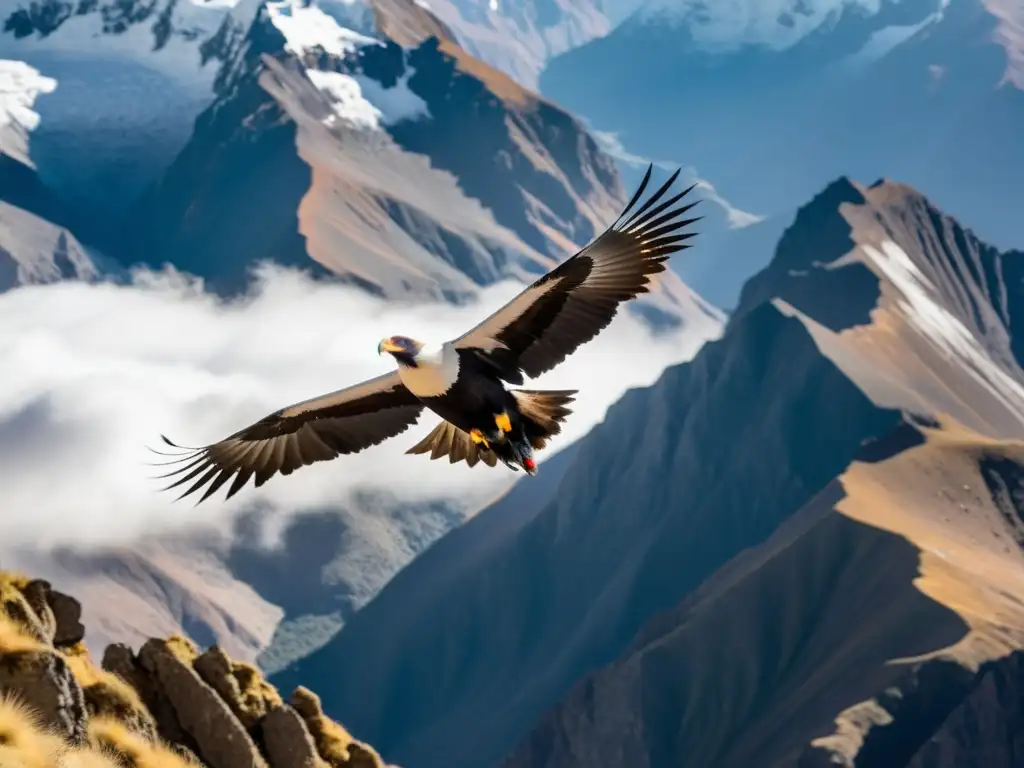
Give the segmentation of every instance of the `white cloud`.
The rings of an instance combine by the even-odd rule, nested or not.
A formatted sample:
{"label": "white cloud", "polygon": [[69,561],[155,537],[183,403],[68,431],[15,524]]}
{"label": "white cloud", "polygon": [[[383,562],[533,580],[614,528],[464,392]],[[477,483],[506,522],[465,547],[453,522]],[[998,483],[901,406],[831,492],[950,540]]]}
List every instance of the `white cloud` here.
{"label": "white cloud", "polygon": [[[380,337],[403,332],[431,342],[453,337],[512,296],[519,286],[507,284],[486,289],[474,306],[410,305],[384,302],[353,288],[310,282],[303,274],[262,266],[251,295],[228,304],[203,291],[201,285],[170,273],[137,273],[132,285],[65,283],[20,288],[0,295],[0,359],[5,364],[0,397],[0,539],[10,546],[74,543],[80,545],[127,542],[143,534],[171,531],[201,522],[224,521],[257,502],[287,513],[346,503],[359,490],[387,489],[403,501],[461,497],[478,504],[520,476],[503,467],[474,469],[402,454],[433,427],[437,418],[426,413],[409,432],[364,453],[304,468],[288,477],[277,476],[257,491],[250,484],[229,502],[223,502],[223,490],[195,508],[191,497],[173,505],[174,494],[157,491],[168,482],[151,479],[161,470],[146,465],[161,432],[184,445],[202,445],[219,439],[284,405],[354,383],[388,370],[394,362],[375,353]],[[557,449],[584,434],[628,387],[651,384],[667,364],[690,358],[702,341],[718,332],[716,323],[654,340],[639,321],[622,312],[609,328],[560,367],[529,385],[582,390]]]}

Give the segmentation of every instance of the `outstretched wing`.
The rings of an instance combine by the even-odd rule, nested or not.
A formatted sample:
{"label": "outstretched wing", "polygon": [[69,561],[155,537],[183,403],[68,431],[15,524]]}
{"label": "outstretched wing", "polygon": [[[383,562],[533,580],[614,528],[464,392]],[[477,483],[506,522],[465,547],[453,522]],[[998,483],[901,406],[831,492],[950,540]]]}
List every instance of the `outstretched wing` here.
{"label": "outstretched wing", "polygon": [[184,498],[209,483],[198,505],[234,477],[225,499],[234,495],[255,475],[255,487],[260,487],[278,472],[286,476],[302,466],[332,459],[339,455],[355,453],[403,432],[416,422],[423,408],[419,400],[406,389],[396,371],[351,387],[298,403],[279,410],[217,443],[200,448],[182,448],[161,435],[166,444],[182,450],[170,464],[182,465],[162,477],[178,478],[166,490],[193,482],[178,498]]}
{"label": "outstretched wing", "polygon": [[522,373],[535,377],[559,364],[581,345],[591,340],[612,321],[620,304],[648,290],[650,275],[664,271],[669,254],[690,247],[684,242],[697,233],[679,231],[700,218],[679,218],[698,202],[676,205],[695,185],[663,200],[679,175],[678,169],[668,181],[630,215],[649,182],[652,170],[649,166],[640,187],[615,223],[587,246],[531,285],[510,302],[467,333],[451,342],[456,348],[476,352],[479,357],[493,366],[502,378],[516,384],[522,384]]}
{"label": "outstretched wing", "polygon": [[480,461],[493,468],[497,463],[497,456],[493,451],[475,444],[467,433],[447,421],[443,421],[420,442],[405,452],[409,454],[422,454],[430,452],[430,459],[435,460],[447,455],[451,464],[465,460],[469,467],[473,467]]}

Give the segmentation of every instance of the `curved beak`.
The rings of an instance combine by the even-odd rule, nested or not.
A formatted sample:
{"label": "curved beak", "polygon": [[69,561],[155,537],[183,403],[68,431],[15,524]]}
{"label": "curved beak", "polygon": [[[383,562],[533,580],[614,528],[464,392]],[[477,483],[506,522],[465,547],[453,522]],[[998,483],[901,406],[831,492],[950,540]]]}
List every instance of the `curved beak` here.
{"label": "curved beak", "polygon": [[402,347],[398,346],[391,342],[390,338],[385,338],[378,344],[378,356],[384,352],[395,353],[403,351]]}

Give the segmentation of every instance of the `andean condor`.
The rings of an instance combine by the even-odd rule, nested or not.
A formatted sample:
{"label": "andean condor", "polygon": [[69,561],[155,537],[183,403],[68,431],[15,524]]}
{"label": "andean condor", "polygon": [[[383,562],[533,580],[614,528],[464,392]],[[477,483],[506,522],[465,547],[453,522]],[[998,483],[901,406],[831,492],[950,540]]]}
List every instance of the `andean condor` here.
{"label": "andean condor", "polygon": [[[505,384],[523,385],[523,374],[533,378],[553,368],[610,323],[620,304],[648,291],[649,275],[664,271],[669,254],[690,247],[684,242],[696,233],[680,230],[700,218],[680,218],[698,202],[677,205],[694,187],[665,198],[679,171],[632,213],[652,175],[649,167],[639,188],[616,222],[588,245],[529,286],[506,305],[460,337],[432,348],[407,336],[391,336],[381,341],[377,350],[394,356],[397,370],[362,383],[283,408],[219,442],[197,449],[183,449],[171,463],[182,465],[163,477],[179,476],[168,489],[192,482],[179,499],[208,485],[200,503],[234,477],[226,497],[234,496],[253,475],[258,488],[279,472],[286,475],[303,466],[363,450],[408,430],[426,407],[442,418],[440,425],[406,453],[430,453],[430,458],[495,466],[498,460],[515,471],[520,466],[530,475],[537,473],[534,452],[544,447],[548,438],[559,433],[576,391],[542,391],[506,388]],[[164,437],[166,444],[182,449]]]}

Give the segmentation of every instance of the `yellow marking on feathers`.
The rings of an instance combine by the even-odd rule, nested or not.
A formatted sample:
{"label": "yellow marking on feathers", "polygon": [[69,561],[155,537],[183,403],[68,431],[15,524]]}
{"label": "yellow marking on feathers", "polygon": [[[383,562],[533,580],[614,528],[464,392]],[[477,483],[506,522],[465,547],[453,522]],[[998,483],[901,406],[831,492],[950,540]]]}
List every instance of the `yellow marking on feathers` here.
{"label": "yellow marking on feathers", "polygon": [[510,419],[506,411],[495,416],[495,424],[502,433],[504,435],[512,430]]}
{"label": "yellow marking on feathers", "polygon": [[473,428],[470,432],[470,436],[473,443],[485,446],[486,448],[488,445],[488,440],[479,429]]}

